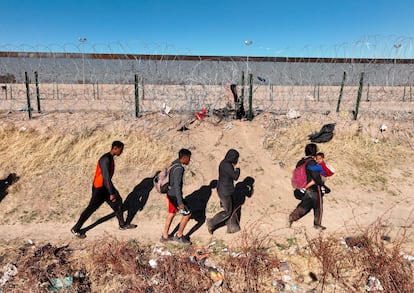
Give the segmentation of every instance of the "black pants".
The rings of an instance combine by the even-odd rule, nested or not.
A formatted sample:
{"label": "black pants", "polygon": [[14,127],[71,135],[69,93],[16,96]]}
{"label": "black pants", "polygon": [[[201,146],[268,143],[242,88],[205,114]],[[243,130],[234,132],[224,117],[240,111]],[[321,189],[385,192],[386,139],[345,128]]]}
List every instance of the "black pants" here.
{"label": "black pants", "polygon": [[96,188],[92,187],[92,196],[90,201],[88,205],[83,212],[82,212],[78,221],[73,228],[76,232],[80,230],[82,226],[93,213],[105,202],[113,209],[118,220],[120,226],[124,226],[125,222],[123,217],[122,204],[122,199],[116,190],[116,201],[112,203],[109,199],[109,194],[105,188]]}
{"label": "black pants", "polygon": [[208,221],[209,228],[211,231],[215,231],[216,229],[225,225],[227,220],[229,219],[233,211],[232,202],[232,195],[222,196],[219,195],[219,196],[223,210],[218,213],[212,218]]}
{"label": "black pants", "polygon": [[323,199],[320,188],[318,186],[318,191],[307,191],[301,201],[290,215],[289,217],[291,221],[296,221],[298,220],[307,214],[313,209],[314,213],[314,225],[321,225],[322,220],[323,206]]}

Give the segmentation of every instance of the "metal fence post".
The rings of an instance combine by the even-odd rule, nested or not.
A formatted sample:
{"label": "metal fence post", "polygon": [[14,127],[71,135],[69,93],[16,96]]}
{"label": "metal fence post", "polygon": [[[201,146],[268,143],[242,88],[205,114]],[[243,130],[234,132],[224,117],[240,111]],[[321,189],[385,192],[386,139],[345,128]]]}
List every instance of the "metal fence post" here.
{"label": "metal fence post", "polygon": [[27,103],[27,108],[29,116],[29,120],[30,119],[32,118],[31,107],[30,101],[29,84],[29,80],[27,72],[25,72],[25,83],[26,87]]}
{"label": "metal fence post", "polygon": [[356,106],[354,113],[354,120],[357,120],[358,113],[360,101],[361,99],[363,86],[363,82],[364,72],[362,72],[360,76],[360,79],[358,93],[357,97]]}
{"label": "metal fence post", "polygon": [[242,104],[244,108],[244,101],[245,87],[244,89],[245,85],[245,80],[244,71],[242,71],[241,82],[241,106]]}
{"label": "metal fence post", "polygon": [[40,96],[39,86],[38,79],[38,72],[36,71],[34,72],[35,76],[36,90],[37,99],[38,113],[41,113]]}
{"label": "metal fence post", "polygon": [[248,120],[251,121],[253,120],[253,111],[252,107],[253,89],[253,85],[252,76],[253,76],[250,72],[249,77],[249,105]]}
{"label": "metal fence post", "polygon": [[346,72],[344,72],[342,81],[341,85],[340,92],[338,99],[337,108],[336,107],[336,112],[339,112],[340,105],[343,93],[343,90],[346,78]]}
{"label": "metal fence post", "polygon": [[135,117],[139,118],[139,91],[138,78],[138,74],[135,74]]}

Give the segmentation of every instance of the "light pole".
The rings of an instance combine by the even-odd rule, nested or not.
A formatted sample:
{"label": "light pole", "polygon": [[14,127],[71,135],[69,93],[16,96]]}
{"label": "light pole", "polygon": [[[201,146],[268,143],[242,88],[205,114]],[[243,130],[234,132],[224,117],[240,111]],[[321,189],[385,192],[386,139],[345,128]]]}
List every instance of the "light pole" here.
{"label": "light pole", "polygon": [[[249,68],[249,52],[247,49],[247,55],[246,53],[247,57],[246,59],[247,61],[247,65],[246,76],[248,76]],[[245,40],[244,43],[247,47],[251,45],[252,45],[253,41],[251,40]]]}
{"label": "light pole", "polygon": [[393,75],[392,86],[394,86],[395,76],[396,65],[396,61],[398,54],[398,49],[401,48],[402,45],[400,43],[398,44],[394,44],[394,46],[393,46],[395,49],[394,65]]}
{"label": "light pole", "polygon": [[85,37],[78,37],[78,41],[82,43],[82,81],[84,93],[85,95],[85,74],[84,70],[85,66],[84,57],[84,45],[87,40],[87,38]]}

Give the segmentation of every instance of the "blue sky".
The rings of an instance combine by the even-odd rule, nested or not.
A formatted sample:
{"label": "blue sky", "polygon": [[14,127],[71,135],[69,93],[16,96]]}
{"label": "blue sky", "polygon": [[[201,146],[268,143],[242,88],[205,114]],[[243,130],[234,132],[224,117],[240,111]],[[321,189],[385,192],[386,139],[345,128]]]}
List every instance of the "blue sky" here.
{"label": "blue sky", "polygon": [[[414,58],[414,51],[411,45],[414,37],[414,0],[357,0],[339,1],[333,0],[293,1],[264,0],[260,1],[206,0],[161,0],[120,0],[116,1],[102,0],[65,1],[39,0],[0,0],[2,13],[0,19],[0,51],[73,52],[82,52],[82,43],[78,41],[79,36],[88,39],[83,45],[84,52],[99,53],[167,54],[202,55],[245,56],[347,57]],[[245,44],[246,39],[253,42],[249,45]]]}

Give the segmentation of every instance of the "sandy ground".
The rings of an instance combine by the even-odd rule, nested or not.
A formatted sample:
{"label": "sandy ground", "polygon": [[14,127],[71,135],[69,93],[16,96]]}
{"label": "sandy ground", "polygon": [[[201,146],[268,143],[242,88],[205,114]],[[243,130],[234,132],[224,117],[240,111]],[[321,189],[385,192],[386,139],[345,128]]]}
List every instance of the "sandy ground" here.
{"label": "sandy ground", "polygon": [[[110,130],[116,124],[128,128],[139,127],[150,129],[156,126],[163,135],[177,150],[181,147],[191,148],[193,154],[192,161],[187,172],[192,172],[191,179],[185,182],[184,194],[189,194],[217,177],[218,165],[228,149],[234,148],[240,151],[241,172],[240,181],[249,175],[255,179],[255,191],[253,196],[247,199],[242,209],[241,227],[245,229],[256,229],[270,235],[275,241],[295,237],[303,240],[306,234],[314,237],[320,232],[312,228],[313,217],[311,213],[289,228],[286,227],[287,217],[298,202],[292,195],[290,180],[293,165],[282,158],[274,158],[264,147],[264,141],[270,134],[267,128],[269,116],[263,115],[256,117],[252,122],[234,120],[222,121],[218,125],[209,120],[187,124],[189,131],[177,132],[177,126],[183,125],[183,120],[178,118],[170,118],[156,114],[155,118],[147,119],[144,127],[142,120],[126,119],[118,119],[112,115],[75,113],[50,113],[36,116],[30,123],[30,127],[45,132],[52,128],[64,124],[67,129],[80,128],[84,125],[99,125]],[[401,235],[403,228],[407,231],[407,249],[414,253],[413,229],[411,225],[414,199],[412,192],[414,183],[413,177],[409,176],[404,180],[400,180],[388,182],[388,188],[384,190],[373,189],[368,186],[355,186],[344,183],[339,186],[331,185],[332,193],[325,197],[323,223],[328,228],[324,233],[345,236],[369,225],[381,218],[386,220],[386,228],[392,238]],[[110,235],[120,239],[134,239],[145,242],[156,243],[160,237],[166,213],[166,203],[164,197],[152,189],[147,203],[143,210],[138,212],[133,221],[139,226],[135,230],[119,231],[116,220],[112,219],[97,226],[87,232],[87,238],[82,240],[76,238],[70,233],[70,229],[90,197],[89,192],[79,199],[80,205],[78,212],[71,221],[60,223],[52,223],[0,224],[1,243],[31,240],[36,243],[55,242],[62,243],[88,241]],[[204,225],[192,235],[193,242],[198,245],[206,245],[212,241],[221,239],[231,244],[240,241],[240,233],[227,234],[225,228],[219,229],[211,236]],[[151,176],[149,170],[146,174],[139,174],[123,178],[115,177],[114,182],[123,195],[145,177]],[[2,118],[2,123],[12,123],[18,127],[26,127],[28,123],[25,113],[16,113]],[[217,193],[214,189],[206,211],[208,218],[220,209]],[[12,208],[14,195],[12,190],[0,205],[3,211]],[[340,123],[341,117],[336,115],[322,116],[320,120],[321,124],[335,120]],[[399,174],[399,178],[414,173],[414,164],[408,164],[406,174]],[[127,163],[120,157],[117,163],[117,173],[121,171]],[[102,206],[97,214],[102,216],[111,212],[107,206]],[[391,196],[385,191],[395,185],[398,190],[395,196]],[[34,193],[23,189],[19,189],[19,198],[23,199],[25,191],[29,197]],[[341,170],[344,166],[336,166],[336,176],[340,176]],[[329,152],[329,144],[320,146],[325,152]],[[86,222],[90,225],[96,217]],[[348,127],[343,122],[339,127]],[[125,146],[127,151],[134,146]],[[89,191],[89,186],[81,187]],[[190,220],[189,227],[195,222]],[[174,223],[178,221],[178,215]]]}

